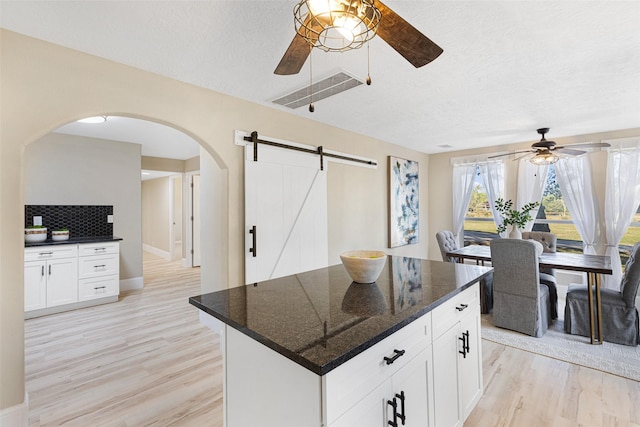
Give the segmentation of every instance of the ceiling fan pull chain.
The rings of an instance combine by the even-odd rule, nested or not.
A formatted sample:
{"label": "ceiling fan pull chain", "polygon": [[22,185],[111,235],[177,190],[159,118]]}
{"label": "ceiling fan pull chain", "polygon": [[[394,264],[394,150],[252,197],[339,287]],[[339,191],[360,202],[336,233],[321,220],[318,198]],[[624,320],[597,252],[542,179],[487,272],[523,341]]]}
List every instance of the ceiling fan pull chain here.
{"label": "ceiling fan pull chain", "polygon": [[366,83],[367,85],[371,85],[370,68],[370,44],[371,43],[367,42],[367,74]]}
{"label": "ceiling fan pull chain", "polygon": [[312,58],[313,54],[312,49],[313,46],[310,46],[310,52],[309,56],[310,62],[310,68],[309,66],[310,72],[310,83],[309,87],[310,97],[309,112],[313,113],[315,109],[313,102],[313,87],[312,89],[313,84],[312,65],[313,63]]}

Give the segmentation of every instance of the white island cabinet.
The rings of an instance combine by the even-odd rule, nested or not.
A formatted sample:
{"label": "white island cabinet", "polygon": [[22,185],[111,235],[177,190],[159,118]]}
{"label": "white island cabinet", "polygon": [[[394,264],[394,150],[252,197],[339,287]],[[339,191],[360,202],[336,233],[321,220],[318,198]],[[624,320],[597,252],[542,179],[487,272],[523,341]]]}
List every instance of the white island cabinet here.
{"label": "white island cabinet", "polygon": [[313,426],[342,427],[369,427],[379,425],[415,426],[425,427],[433,426],[433,413],[431,333],[431,314],[427,314],[323,376],[318,375],[280,355],[276,352],[228,326],[225,333],[226,389],[225,393],[227,426],[273,426],[284,427]]}
{"label": "white island cabinet", "polygon": [[478,286],[474,287],[456,296],[433,310],[434,326],[433,330],[434,336],[433,350],[435,401],[435,425],[439,427],[452,427],[461,426],[482,395],[482,368],[480,326],[480,314]]}
{"label": "white island cabinet", "polygon": [[[226,427],[442,427],[461,425],[482,395],[482,385],[478,280],[490,272],[490,268],[388,256],[387,266],[376,283],[367,285],[353,284],[341,265],[260,283],[255,286],[235,288],[190,298],[192,304],[225,323],[221,344],[224,354],[224,418]],[[353,306],[365,307],[369,304],[376,309],[369,314],[364,310],[353,313]],[[410,271],[393,268],[399,264],[411,266]],[[380,311],[382,298],[386,309]]]}

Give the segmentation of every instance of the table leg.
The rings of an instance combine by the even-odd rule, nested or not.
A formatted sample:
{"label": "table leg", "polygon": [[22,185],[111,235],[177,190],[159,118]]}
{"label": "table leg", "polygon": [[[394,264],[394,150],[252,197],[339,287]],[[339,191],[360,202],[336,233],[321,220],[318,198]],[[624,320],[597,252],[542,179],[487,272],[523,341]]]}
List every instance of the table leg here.
{"label": "table leg", "polygon": [[602,319],[601,296],[601,274],[594,274],[595,278],[595,294],[597,315],[598,335],[597,337],[599,345],[603,343]]}
{"label": "table leg", "polygon": [[588,299],[589,306],[590,328],[590,336],[591,344],[602,344],[602,326],[601,309],[600,286],[600,275],[590,272],[587,275]]}

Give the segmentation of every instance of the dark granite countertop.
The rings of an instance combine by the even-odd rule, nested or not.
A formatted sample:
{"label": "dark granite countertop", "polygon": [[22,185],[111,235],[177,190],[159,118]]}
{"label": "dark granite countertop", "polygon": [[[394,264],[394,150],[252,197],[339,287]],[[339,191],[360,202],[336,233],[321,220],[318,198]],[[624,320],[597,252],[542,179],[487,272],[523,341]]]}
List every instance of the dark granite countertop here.
{"label": "dark granite countertop", "polygon": [[116,236],[93,236],[91,237],[70,237],[68,240],[56,241],[49,239],[42,242],[25,242],[25,247],[49,246],[58,245],[76,244],[93,243],[105,242],[120,241],[124,239]]}
{"label": "dark granite countertop", "polygon": [[385,267],[375,284],[354,284],[342,264],[259,283],[192,297],[188,300],[191,304],[319,375],[324,375],[467,288],[490,272],[492,268],[395,256],[388,256]]}

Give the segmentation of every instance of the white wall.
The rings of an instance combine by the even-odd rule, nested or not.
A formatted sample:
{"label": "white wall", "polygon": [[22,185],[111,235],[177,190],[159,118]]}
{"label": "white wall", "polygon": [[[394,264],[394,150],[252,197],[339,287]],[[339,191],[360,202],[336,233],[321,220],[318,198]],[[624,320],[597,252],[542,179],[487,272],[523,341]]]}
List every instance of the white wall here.
{"label": "white wall", "polygon": [[154,179],[144,180],[141,185],[142,190],[142,239],[144,247],[157,255],[162,256],[169,259],[171,247],[169,226],[170,224],[170,191],[171,181],[169,177],[163,177]]}
{"label": "white wall", "polygon": [[62,134],[50,133],[27,146],[25,150],[24,181],[24,204],[31,205],[114,205],[114,235],[123,238],[120,244],[120,280],[142,277],[141,239],[140,174],[140,145]]}

